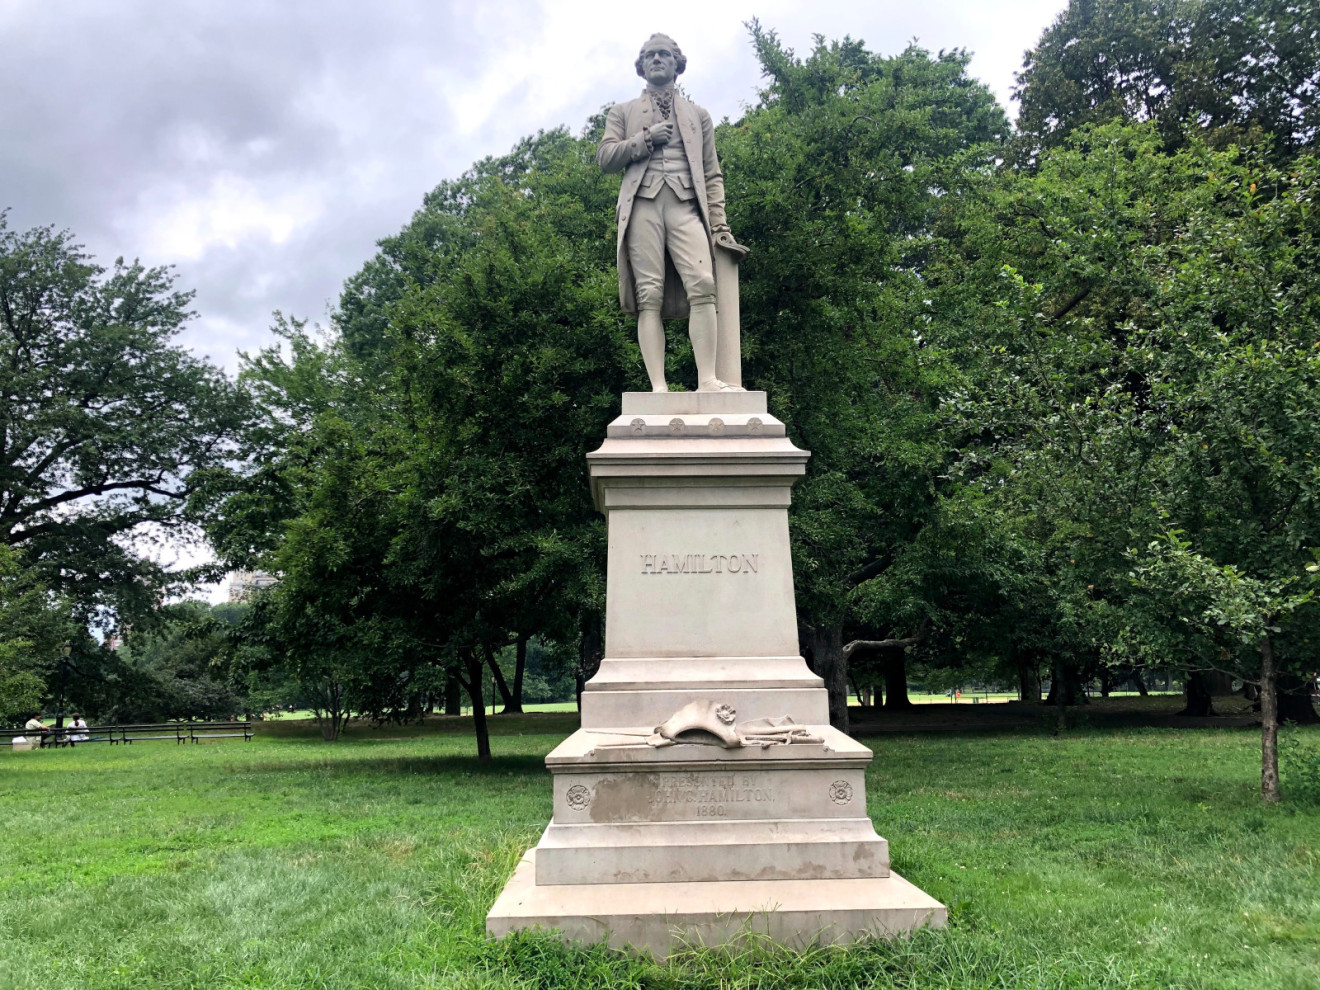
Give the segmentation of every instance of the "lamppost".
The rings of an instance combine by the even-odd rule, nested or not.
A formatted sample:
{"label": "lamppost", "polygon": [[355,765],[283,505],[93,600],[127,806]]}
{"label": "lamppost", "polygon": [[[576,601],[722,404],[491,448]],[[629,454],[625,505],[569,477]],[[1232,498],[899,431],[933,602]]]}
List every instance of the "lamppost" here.
{"label": "lamppost", "polygon": [[61,646],[62,655],[59,666],[59,698],[56,722],[56,728],[62,729],[64,725],[64,698],[66,669],[69,663],[68,659],[72,650],[72,643],[66,640]]}

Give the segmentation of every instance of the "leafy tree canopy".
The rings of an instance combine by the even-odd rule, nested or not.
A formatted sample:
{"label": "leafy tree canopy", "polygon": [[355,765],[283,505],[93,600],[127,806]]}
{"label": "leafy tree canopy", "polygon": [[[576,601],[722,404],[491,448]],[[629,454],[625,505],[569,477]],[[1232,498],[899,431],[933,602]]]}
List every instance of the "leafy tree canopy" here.
{"label": "leafy tree canopy", "polygon": [[1315,145],[1320,115],[1320,9],[1311,0],[1073,0],[1026,57],[1014,94],[1022,103],[1017,127],[1031,149],[1056,145],[1079,126],[1120,118],[1153,123],[1169,148],[1181,146],[1189,123],[1216,146],[1258,142],[1270,135],[1284,159]]}
{"label": "leafy tree canopy", "polygon": [[175,290],[170,271],[117,260],[109,272],[91,262],[68,234],[41,227],[21,234],[9,229],[0,213],[0,544],[23,550],[26,562],[51,589],[68,595],[79,616],[87,621],[109,608],[125,618],[148,611],[171,576],[134,549],[165,534],[180,538],[201,517],[191,498],[235,454],[249,413],[246,398],[220,371],[172,342],[187,319],[190,294]]}

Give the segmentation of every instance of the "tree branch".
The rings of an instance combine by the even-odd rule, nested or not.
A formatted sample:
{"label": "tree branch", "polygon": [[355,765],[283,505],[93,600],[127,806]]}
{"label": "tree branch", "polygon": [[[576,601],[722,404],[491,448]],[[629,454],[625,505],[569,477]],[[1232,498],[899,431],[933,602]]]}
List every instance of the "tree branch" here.
{"label": "tree branch", "polygon": [[846,657],[850,657],[853,652],[859,649],[865,649],[876,650],[903,647],[914,645],[921,640],[924,636],[913,636],[901,638],[893,638],[881,640],[854,640],[843,646],[842,651]]}
{"label": "tree branch", "polygon": [[889,564],[888,555],[873,560],[850,573],[845,580],[846,584],[852,587],[880,574]]}

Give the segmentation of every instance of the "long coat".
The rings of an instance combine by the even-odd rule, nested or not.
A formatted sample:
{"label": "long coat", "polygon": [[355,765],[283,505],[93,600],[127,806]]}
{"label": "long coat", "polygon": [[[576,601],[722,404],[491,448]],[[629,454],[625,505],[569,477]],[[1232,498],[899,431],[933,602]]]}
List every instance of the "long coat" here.
{"label": "long coat", "polygon": [[[637,313],[634,282],[626,244],[626,232],[633,205],[650,157],[642,131],[653,123],[652,101],[645,89],[640,98],[614,105],[608,112],[603,139],[597,150],[597,162],[606,173],[624,172],[616,208],[617,232],[617,258],[620,302],[625,313]],[[713,227],[726,225],[724,183],[714,145],[712,120],[706,110],[684,99],[675,91],[672,115],[682,139],[692,175],[698,207],[714,257]],[[662,317],[681,318],[688,316],[688,301],[680,279],[666,252],[666,277]]]}

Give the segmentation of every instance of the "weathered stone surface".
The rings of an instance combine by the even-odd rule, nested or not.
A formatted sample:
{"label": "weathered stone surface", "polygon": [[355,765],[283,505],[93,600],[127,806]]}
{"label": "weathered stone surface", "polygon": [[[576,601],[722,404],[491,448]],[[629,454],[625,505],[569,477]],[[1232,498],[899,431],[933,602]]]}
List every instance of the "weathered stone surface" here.
{"label": "weathered stone surface", "polygon": [[[762,393],[630,393],[602,448],[588,456],[594,496],[609,525],[605,658],[582,695],[582,727],[555,749],[545,761],[553,776],[554,816],[535,852],[521,866],[487,921],[493,935],[532,925],[561,928],[571,937],[668,951],[673,927],[712,943],[734,938],[748,921],[787,944],[803,944],[819,933],[829,942],[944,923],[944,908],[890,872],[888,846],[867,817],[864,774],[872,752],[828,725],[827,692],[799,655],[787,516],[791,487],[804,471],[808,455],[776,432]],[[663,736],[655,730],[690,703],[708,721],[721,711],[730,721],[694,735]],[[787,716],[798,730],[790,744],[752,745],[739,726]],[[738,422],[734,436],[685,433],[688,419]],[[652,424],[682,418],[684,428],[657,434]],[[754,435],[744,428],[754,419],[770,431]]]}
{"label": "weathered stone surface", "polygon": [[498,937],[518,929],[539,927],[561,931],[571,940],[590,943],[604,940],[613,947],[645,949],[662,959],[686,942],[710,945],[734,942],[747,932],[763,933],[788,947],[803,948],[819,943],[847,943],[862,937],[894,935],[923,927],[943,927],[948,921],[945,907],[895,873],[883,878],[559,885],[536,885],[536,850],[527,853],[487,917],[487,932]]}
{"label": "weathered stone surface", "polygon": [[553,775],[554,817],[538,845],[537,882],[541,884],[884,877],[889,869],[887,841],[877,835],[866,812],[864,772],[872,753],[865,747],[825,724],[809,728],[820,742],[728,749],[715,745],[682,742],[658,748],[644,743],[644,731],[579,730],[546,758]]}
{"label": "weathered stone surface", "polygon": [[726,881],[792,879],[850,879],[889,876],[888,845],[876,834],[868,818],[845,818],[749,821],[728,819],[564,825],[551,823],[537,846],[537,884],[660,883],[690,881]]}
{"label": "weathered stone surface", "polygon": [[[596,158],[604,172],[623,172],[616,209],[619,294],[622,310],[638,315],[638,341],[653,392],[666,392],[663,319],[688,317],[699,391],[741,390],[737,265],[750,249],[735,243],[725,215],[723,178],[714,146],[714,124],[706,110],[689,102],[674,83],[687,61],[672,38],[657,33],[646,41],[635,67],[648,83],[640,97],[609,108]],[[730,377],[717,378],[717,368]]]}
{"label": "weathered stone surface", "polygon": [[[734,705],[745,718],[788,715],[803,725],[827,722],[827,705],[820,678],[810,672],[798,652],[787,512],[792,484],[804,473],[807,455],[782,436],[639,436],[610,438],[589,457],[593,494],[609,521],[605,658],[582,698],[584,728],[655,725],[692,700],[714,697]],[[624,409],[661,417],[699,407],[728,416],[765,409],[764,393],[627,393]]]}
{"label": "weathered stone surface", "polygon": [[768,412],[767,393],[763,391],[745,391],[741,392],[623,392],[621,403],[621,418],[637,415],[710,415],[737,414],[766,416]]}

